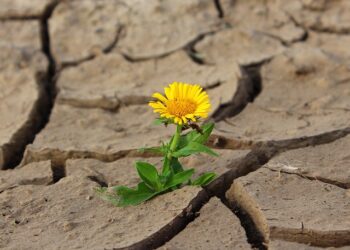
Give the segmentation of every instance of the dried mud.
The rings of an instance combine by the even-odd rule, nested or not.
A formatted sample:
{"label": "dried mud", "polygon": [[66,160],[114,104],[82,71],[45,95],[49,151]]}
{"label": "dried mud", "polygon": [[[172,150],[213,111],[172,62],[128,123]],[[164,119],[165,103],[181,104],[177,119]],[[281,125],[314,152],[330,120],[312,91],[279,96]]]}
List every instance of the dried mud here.
{"label": "dried mud", "polygon": [[[0,104],[0,249],[296,249],[350,249],[350,48],[350,6],[347,0],[331,1],[296,0],[290,1],[201,0],[161,1],[86,0],[82,1],[48,0],[13,0],[0,2]],[[219,158],[196,155],[184,160],[183,166],[197,168],[197,175],[207,171],[215,171],[219,177],[204,188],[186,187],[155,198],[136,207],[117,208],[97,198],[92,190],[98,186],[135,185],[138,180],[133,164],[135,160],[144,160],[160,165],[160,155],[139,152],[136,148],[156,145],[171,135],[172,127],[158,127],[151,124],[155,116],[147,105],[151,94],[172,81],[182,81],[202,84],[212,98],[213,108],[208,119],[216,121],[216,128],[208,143],[221,154]]]}

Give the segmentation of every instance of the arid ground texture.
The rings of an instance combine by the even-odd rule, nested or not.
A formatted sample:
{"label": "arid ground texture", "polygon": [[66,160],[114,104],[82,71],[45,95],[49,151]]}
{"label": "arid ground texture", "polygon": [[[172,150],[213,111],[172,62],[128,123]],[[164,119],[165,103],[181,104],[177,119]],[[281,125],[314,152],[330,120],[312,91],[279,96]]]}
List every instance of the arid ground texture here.
{"label": "arid ground texture", "polygon": [[[345,0],[71,0],[0,0],[0,249],[167,249],[171,250],[202,249],[272,249],[279,250],[350,249],[350,1]],[[212,107],[209,120],[215,121],[216,127],[207,144],[221,154],[218,158],[201,155],[192,156],[181,161],[186,168],[196,168],[196,175],[214,170],[219,177],[205,188],[190,186],[159,196],[136,207],[118,208],[98,198],[94,191],[94,187],[121,185],[133,186],[139,182],[133,162],[141,159],[161,166],[161,158],[153,154],[139,152],[138,148],[158,145],[173,134],[175,127],[154,126],[153,121],[156,116],[148,105],[153,92],[162,92],[163,87],[174,81],[201,84],[211,97]]]}

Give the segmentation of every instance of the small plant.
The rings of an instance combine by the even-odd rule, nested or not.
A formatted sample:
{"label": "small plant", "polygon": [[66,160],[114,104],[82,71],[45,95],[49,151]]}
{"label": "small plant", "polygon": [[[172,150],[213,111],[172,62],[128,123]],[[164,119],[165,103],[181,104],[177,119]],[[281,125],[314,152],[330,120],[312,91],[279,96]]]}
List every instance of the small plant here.
{"label": "small plant", "polygon": [[[205,173],[194,180],[191,179],[195,171],[194,169],[184,169],[180,163],[179,158],[188,156],[198,153],[205,153],[214,156],[218,155],[205,145],[214,127],[214,123],[208,123],[200,127],[195,123],[201,118],[206,118],[211,107],[208,94],[198,85],[194,85],[183,83],[174,82],[165,88],[165,96],[157,92],[151,96],[156,100],[149,103],[156,113],[160,113],[160,118],[156,119],[157,124],[176,124],[176,131],[168,143],[164,143],[159,147],[143,148],[142,151],[148,151],[160,154],[164,157],[162,169],[159,173],[154,165],[144,162],[136,162],[136,169],[142,181],[136,187],[132,188],[124,186],[116,186],[108,188],[102,187],[95,190],[101,198],[112,203],[117,206],[122,206],[137,205],[157,195],[178,189],[183,185],[193,185],[204,186],[211,182],[217,175],[211,172]],[[193,130],[183,134],[187,129]]]}

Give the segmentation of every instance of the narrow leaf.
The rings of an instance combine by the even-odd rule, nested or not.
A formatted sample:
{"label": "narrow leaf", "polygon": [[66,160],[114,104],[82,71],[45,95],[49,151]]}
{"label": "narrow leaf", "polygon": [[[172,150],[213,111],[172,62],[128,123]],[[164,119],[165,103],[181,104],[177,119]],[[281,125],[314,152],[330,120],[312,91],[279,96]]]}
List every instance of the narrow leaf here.
{"label": "narrow leaf", "polygon": [[202,144],[206,143],[211,133],[214,128],[215,124],[213,123],[206,123],[208,124],[204,124],[201,128],[202,130],[202,134],[201,134],[196,131],[197,133],[192,139],[192,141],[197,142],[201,144]]}
{"label": "narrow leaf", "polygon": [[165,190],[183,183],[189,181],[194,172],[194,169],[189,169],[187,170],[186,170],[171,176],[171,177],[164,187],[164,191]]}
{"label": "narrow leaf", "polygon": [[172,152],[173,157],[177,157],[175,158],[181,157],[185,157],[195,153],[205,153],[213,156],[217,156],[219,155],[206,146],[196,142],[191,142],[186,146],[184,147],[173,153]]}
{"label": "narrow leaf", "polygon": [[192,185],[202,186],[206,186],[207,185],[212,181],[215,179],[216,175],[215,173],[209,172],[210,173],[205,173],[200,176],[192,182]]}
{"label": "narrow leaf", "polygon": [[157,147],[141,148],[137,151],[144,153],[145,152],[149,152],[162,155],[166,154],[167,150],[167,149],[166,145],[162,145],[164,146]]}
{"label": "narrow leaf", "polygon": [[214,127],[214,123],[206,123],[208,124],[204,124],[201,128],[202,132],[202,134],[195,130],[193,130],[186,134],[180,137],[179,148],[185,147],[190,142],[196,142],[202,144],[206,143]]}
{"label": "narrow leaf", "polygon": [[170,170],[170,162],[167,156],[164,156],[163,161],[162,175],[165,176],[169,175],[171,171]]}

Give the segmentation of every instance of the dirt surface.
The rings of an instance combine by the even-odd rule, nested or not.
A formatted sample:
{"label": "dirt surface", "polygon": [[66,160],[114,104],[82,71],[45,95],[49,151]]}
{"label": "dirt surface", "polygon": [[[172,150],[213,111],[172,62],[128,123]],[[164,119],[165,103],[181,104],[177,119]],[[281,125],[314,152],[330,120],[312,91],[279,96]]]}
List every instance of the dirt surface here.
{"label": "dirt surface", "polygon": [[[118,0],[34,0],[4,0],[0,5],[0,249],[275,249],[350,249],[350,48],[350,3],[346,0],[329,1],[299,0],[285,1],[235,0],[128,1]],[[173,134],[174,127],[157,126],[151,123],[156,116],[147,105],[151,95],[173,81],[181,81],[201,84],[209,94],[213,105],[209,119],[217,123],[208,144],[220,154],[219,159],[197,154],[181,161],[185,168],[196,168],[196,175],[213,170],[219,175],[216,180],[204,188],[186,187],[155,198],[136,207],[118,208],[99,199],[93,189],[100,186],[134,185],[139,181],[134,166],[137,159],[160,165],[162,160],[158,156],[138,151],[139,147],[159,145]]]}
{"label": "dirt surface", "polygon": [[308,180],[296,175],[274,172],[263,167],[262,169],[248,175],[235,180],[231,188],[226,194],[228,200],[234,203],[239,203],[242,208],[250,214],[256,225],[263,234],[266,239],[272,238],[285,239],[302,242],[325,247],[330,246],[342,246],[348,244],[350,240],[349,221],[349,213],[350,203],[348,191],[333,185],[327,184],[321,182]]}
{"label": "dirt surface", "polygon": [[159,249],[199,249],[203,248],[203,244],[208,249],[249,249],[251,248],[247,241],[244,230],[240,226],[240,222],[236,217],[232,216],[232,212],[216,198],[212,198],[199,212],[199,216],[195,221],[191,223],[181,232]]}
{"label": "dirt surface", "polygon": [[28,144],[28,137],[33,137],[29,134],[35,133],[36,123],[40,123],[41,118],[38,113],[46,108],[38,107],[46,104],[44,100],[43,87],[38,77],[38,72],[45,72],[47,67],[47,59],[41,51],[39,25],[36,21],[19,22],[21,21],[0,21],[0,34],[1,38],[0,49],[0,86],[1,90],[0,97],[1,102],[0,111],[2,115],[0,122],[0,169],[8,167],[17,161],[18,157],[16,154]]}
{"label": "dirt surface", "polygon": [[[57,84],[60,90],[57,101],[64,104],[86,108],[100,108],[114,111],[125,105],[147,104],[151,99],[151,95],[161,89],[175,78],[179,81],[188,81],[201,84],[213,96],[212,100],[212,112],[216,111],[220,105],[224,105],[230,101],[237,90],[240,71],[238,64],[234,61],[224,68],[214,65],[198,65],[189,58],[184,51],[179,51],[164,58],[148,60],[143,62],[135,63],[130,62],[124,58],[120,53],[113,52],[100,56],[93,60],[83,63],[78,66],[68,68],[62,72]],[[120,69],[120,73],[115,71],[116,68]]]}

